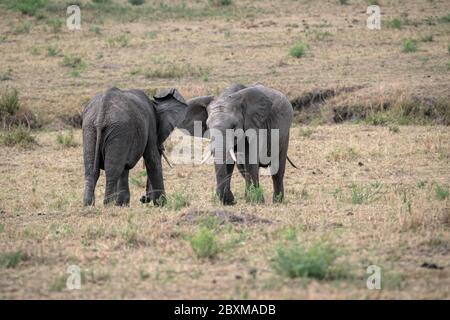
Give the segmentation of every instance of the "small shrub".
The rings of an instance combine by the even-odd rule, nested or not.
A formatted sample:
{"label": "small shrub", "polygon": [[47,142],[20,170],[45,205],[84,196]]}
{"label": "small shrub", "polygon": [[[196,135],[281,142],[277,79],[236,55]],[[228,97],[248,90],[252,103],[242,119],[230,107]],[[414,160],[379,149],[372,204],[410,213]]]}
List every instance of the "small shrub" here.
{"label": "small shrub", "polygon": [[21,34],[26,34],[30,33],[31,29],[31,23],[28,21],[24,21],[19,24],[19,25],[14,28],[13,33],[14,34],[16,35]]}
{"label": "small shrub", "polygon": [[73,133],[73,131],[69,131],[69,132],[65,134],[63,133],[58,133],[56,140],[57,144],[65,148],[70,147],[75,147],[78,145],[75,141]]}
{"label": "small shrub", "polygon": [[448,13],[448,14],[439,18],[439,21],[445,23],[450,23],[450,13]]}
{"label": "small shrub", "polygon": [[60,19],[56,18],[52,18],[47,21],[47,24],[51,27],[53,32],[56,33],[62,32],[61,31],[63,25],[63,21]]}
{"label": "small shrub", "polygon": [[216,6],[228,6],[232,4],[234,2],[231,0],[209,0],[210,3]]}
{"label": "small shrub", "polygon": [[314,132],[315,131],[309,128],[301,128],[300,131],[300,136],[303,137],[307,138],[311,137],[311,136]]}
{"label": "small shrub", "polygon": [[337,253],[330,245],[320,242],[318,242],[307,248],[297,242],[286,245],[288,246],[279,246],[276,253],[273,266],[276,272],[283,276],[290,278],[299,278],[297,277],[313,278],[321,280],[327,278],[333,278],[332,271],[332,265],[337,257]]}
{"label": "small shrub", "polygon": [[433,42],[433,35],[425,35],[421,37],[420,40],[422,42]]}
{"label": "small shrub", "polygon": [[9,131],[0,136],[0,140],[1,144],[2,144],[9,147],[13,146],[18,145],[25,148],[33,145],[36,144],[35,138],[34,138],[28,130],[23,127],[19,127],[11,131]]}
{"label": "small shrub", "polygon": [[68,67],[75,69],[81,69],[85,68],[86,64],[81,57],[79,57],[75,55],[65,55],[62,62],[62,65]]}
{"label": "small shrub", "polygon": [[209,69],[195,66],[188,64],[179,65],[172,63],[167,63],[146,71],[144,73],[145,78],[161,78],[166,79],[173,78],[194,77],[203,78],[209,74]]}
{"label": "small shrub", "polygon": [[247,202],[256,204],[259,203],[263,203],[264,201],[264,191],[261,185],[256,186],[253,184],[252,184],[247,188],[246,193]]}
{"label": "small shrub", "polygon": [[0,97],[0,120],[4,120],[7,116],[13,115],[18,111],[20,107],[19,94],[17,90],[16,89],[12,89],[6,88],[1,92]]}
{"label": "small shrub", "polygon": [[304,43],[300,42],[299,42],[295,44],[294,45],[290,50],[289,53],[292,57],[299,58],[304,56],[308,47],[308,45]]}
{"label": "small shrub", "polygon": [[128,0],[128,3],[132,4],[130,5],[134,5],[136,6],[141,5],[145,3],[145,0]]}
{"label": "small shrub", "polygon": [[402,43],[403,51],[403,52],[407,53],[416,52],[418,49],[416,40],[412,39],[404,39]]}
{"label": "small shrub", "polygon": [[388,27],[391,28],[397,29],[401,29],[402,25],[402,21],[399,19],[397,18],[396,18],[389,20],[387,23]]}
{"label": "small shrub", "polygon": [[181,190],[183,191],[178,191],[171,194],[167,196],[166,201],[166,205],[165,203],[166,208],[177,211],[184,207],[190,206],[190,202],[188,197],[185,192],[185,190]]}
{"label": "small shrub", "polygon": [[0,73],[0,81],[3,81],[12,80],[12,69],[10,68],[8,68],[8,70],[4,72]]}
{"label": "small shrub", "polygon": [[448,46],[448,51],[450,54],[450,43]]}
{"label": "small shrub", "polygon": [[113,48],[117,48],[117,47],[121,48],[128,47],[130,43],[130,36],[127,34],[121,34],[121,35],[113,37],[109,37],[106,39],[107,45],[108,47]]}
{"label": "small shrub", "polygon": [[329,155],[328,153],[327,158],[330,160],[338,162],[341,161],[349,161],[354,160],[359,156],[357,151],[354,148],[350,147],[346,147],[344,148],[340,147],[336,147]]}
{"label": "small shrub", "polygon": [[400,130],[398,126],[396,125],[391,125],[388,127],[390,132],[394,133],[398,133]]}
{"label": "small shrub", "polygon": [[56,44],[51,44],[47,49],[47,55],[50,57],[60,56],[62,52]]}
{"label": "small shrub", "polygon": [[203,227],[198,230],[189,240],[191,247],[195,254],[199,258],[207,258],[212,259],[216,257],[219,252],[219,246],[215,235],[213,231]]}
{"label": "small shrub", "polygon": [[368,186],[358,186],[354,184],[351,187],[351,200],[352,204],[365,204],[370,202],[376,200],[376,197],[379,193],[382,185],[380,183],[376,182]]}
{"label": "small shrub", "polygon": [[446,185],[442,185],[436,184],[435,189],[436,198],[441,201],[447,199],[449,196],[449,187]]}
{"label": "small shrub", "polygon": [[21,12],[23,14],[34,16],[37,12],[40,9],[44,8],[49,0],[19,0],[17,1],[13,1],[11,7],[11,8]]}
{"label": "small shrub", "polygon": [[24,256],[20,250],[13,252],[8,252],[0,253],[0,267],[5,268],[15,268],[20,262],[24,260]]}

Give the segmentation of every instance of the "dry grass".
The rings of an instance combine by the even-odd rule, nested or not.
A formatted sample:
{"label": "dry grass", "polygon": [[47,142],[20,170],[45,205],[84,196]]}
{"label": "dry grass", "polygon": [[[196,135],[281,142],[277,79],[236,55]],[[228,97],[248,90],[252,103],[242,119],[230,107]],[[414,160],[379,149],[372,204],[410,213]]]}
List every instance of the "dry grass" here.
{"label": "dry grass", "polygon": [[[131,208],[82,208],[81,201],[83,189],[81,131],[73,131],[77,147],[61,149],[56,140],[58,132],[38,133],[37,138],[40,147],[29,150],[2,147],[0,192],[1,206],[0,252],[12,254],[19,251],[27,258],[8,268],[0,268],[1,297],[68,298],[304,298],[449,298],[449,198],[437,196],[437,188],[444,188],[449,182],[450,149],[447,144],[450,134],[446,127],[404,127],[394,135],[388,128],[350,125],[315,126],[314,134],[304,139],[292,139],[290,155],[300,167],[299,171],[289,167],[286,179],[286,201],[282,204],[251,204],[244,200],[244,180],[235,172],[232,187],[239,203],[233,208],[222,208],[212,197],[214,185],[212,166],[177,165],[173,170],[165,166],[165,178],[168,195],[179,196],[181,185],[189,188],[187,207],[159,208],[141,205],[138,200],[145,190],[145,185],[131,184],[132,198]],[[289,247],[295,239],[308,248],[324,237],[339,251],[338,266],[345,266],[345,277],[325,280],[286,279],[271,268],[278,249],[284,246]],[[206,227],[213,231],[216,245],[203,239],[207,250],[217,245],[219,250],[214,259],[199,259],[191,246],[191,238]],[[68,291],[61,283],[69,264],[77,264],[86,275],[80,291]],[[374,292],[365,289],[366,267],[375,263],[383,268],[383,290]],[[222,222],[208,216],[209,212],[220,212],[224,210],[237,214],[252,214],[264,220]],[[349,145],[358,150],[358,155],[345,161],[327,157],[340,145]],[[353,202],[353,185],[363,190],[370,190],[368,201]],[[266,199],[270,198],[271,182],[269,177],[262,177]],[[192,211],[200,211],[199,221],[190,221],[183,218]],[[96,194],[97,199],[103,199],[104,179],[102,174]],[[435,264],[445,269],[435,270],[420,267],[425,262]],[[139,164],[131,173],[132,178],[141,176],[142,170]],[[293,128],[293,136],[300,136],[299,128]]]}
{"label": "dry grass", "polygon": [[[282,204],[246,203],[244,196],[244,181],[236,172],[232,185],[238,204],[231,208],[220,207],[213,197],[214,175],[212,166],[177,165],[173,170],[164,165],[165,186],[175,205],[164,208],[141,205],[138,200],[146,188],[140,163],[131,173],[132,202],[130,208],[82,208],[83,177],[81,131],[62,131],[62,118],[78,123],[81,106],[92,96],[110,86],[153,90],[174,86],[187,98],[203,94],[216,94],[231,82],[262,82],[288,94],[292,99],[317,89],[335,92],[310,104],[320,119],[317,124],[337,116],[333,110],[377,112],[381,106],[389,105],[403,112],[404,101],[438,100],[444,112],[449,100],[448,45],[450,41],[449,24],[444,17],[449,9],[446,1],[380,1],[384,20],[400,19],[400,28],[383,27],[381,31],[368,31],[365,26],[367,1],[354,1],[342,6],[338,1],[235,1],[229,6],[209,6],[208,1],[189,2],[186,10],[180,6],[181,1],[174,0],[152,12],[148,1],[131,13],[117,13],[114,8],[95,19],[94,9],[86,9],[82,32],[73,33],[57,27],[55,11],[43,12],[48,16],[40,20],[0,7],[0,54],[2,58],[0,86],[18,89],[21,106],[39,115],[46,124],[46,130],[32,132],[38,143],[32,148],[0,146],[0,298],[7,298],[439,298],[449,299],[450,205],[448,194],[450,171],[450,128],[442,126],[417,126],[317,125],[313,127],[293,127],[289,156],[301,167],[298,171],[289,166],[285,183],[286,199]],[[345,276],[317,280],[306,278],[287,279],[273,269],[279,248],[295,246],[295,241],[309,249],[324,238],[337,254],[335,265],[345,269]],[[214,246],[206,236],[206,248],[213,248],[214,259],[199,259],[190,241],[204,227],[214,233]],[[373,263],[383,268],[383,291],[366,290],[366,268]],[[67,266],[77,264],[83,272],[82,290],[69,291],[65,287]],[[236,215],[254,215],[263,220],[212,220],[208,213],[227,214],[224,209]],[[417,52],[403,53],[402,40],[408,38],[419,40],[422,35],[431,35],[434,41],[418,42]],[[309,44],[306,54],[298,59],[290,56],[289,51],[298,42]],[[271,177],[263,176],[262,183],[266,201],[272,197]],[[399,113],[373,117],[387,125]],[[191,222],[182,217],[200,210],[201,221]],[[101,203],[104,186],[103,174],[96,192],[97,202]],[[423,263],[434,264],[444,269],[422,268]],[[70,148],[61,147],[66,145],[59,137],[70,137]]]}

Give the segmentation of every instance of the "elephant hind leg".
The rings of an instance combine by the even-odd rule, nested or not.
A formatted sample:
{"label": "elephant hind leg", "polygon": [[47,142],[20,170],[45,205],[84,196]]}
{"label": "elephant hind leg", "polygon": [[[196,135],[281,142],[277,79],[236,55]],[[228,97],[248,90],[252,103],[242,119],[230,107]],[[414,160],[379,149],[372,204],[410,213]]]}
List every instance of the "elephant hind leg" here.
{"label": "elephant hind leg", "polygon": [[277,172],[272,175],[273,187],[273,202],[276,203],[280,203],[283,201],[284,197],[284,178],[286,162],[287,152],[280,152],[279,165]]}
{"label": "elephant hind leg", "polygon": [[146,195],[141,198],[141,202],[146,203],[152,200],[154,205],[164,205],[166,200],[165,195],[165,191],[163,177],[161,160],[161,156],[156,148],[154,149],[147,147],[143,155],[147,173],[147,190]]}
{"label": "elephant hind leg", "polygon": [[118,197],[117,195],[116,205],[121,206],[128,206],[130,201],[130,194],[128,176],[129,178],[129,170],[125,169],[120,177],[118,181],[117,187]]}
{"label": "elephant hind leg", "polygon": [[91,175],[87,177],[86,177],[85,181],[84,198],[84,206],[91,206],[95,205],[95,189],[99,176],[99,172],[96,173]]}

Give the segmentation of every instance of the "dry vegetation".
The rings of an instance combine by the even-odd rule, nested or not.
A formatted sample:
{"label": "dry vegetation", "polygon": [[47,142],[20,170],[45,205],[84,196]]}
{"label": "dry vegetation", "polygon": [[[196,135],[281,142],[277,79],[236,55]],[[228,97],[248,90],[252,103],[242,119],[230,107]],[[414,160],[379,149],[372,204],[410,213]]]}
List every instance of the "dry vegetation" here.
{"label": "dry vegetation", "polygon": [[[0,298],[387,298],[450,298],[450,143],[450,51],[450,7],[447,1],[377,1],[382,9],[382,30],[372,32],[365,27],[367,1],[348,0],[346,6],[337,1],[233,1],[227,6],[221,1],[148,1],[138,7],[118,0],[100,4],[82,0],[82,31],[72,33],[65,28],[65,1],[46,1],[22,14],[12,1],[0,0],[0,119],[3,130],[0,135]],[[82,208],[83,178],[80,115],[83,104],[93,95],[113,85],[123,88],[143,88],[149,91],[175,86],[186,98],[206,94],[216,94],[231,82],[261,82],[287,93],[298,112],[291,136],[290,155],[301,169],[288,168],[286,180],[286,200],[282,205],[245,203],[243,179],[236,172],[232,184],[238,203],[235,207],[222,207],[214,200],[213,166],[178,165],[171,169],[165,166],[165,182],[169,200],[164,209],[138,203],[145,188],[145,177],[139,164],[131,173],[132,202],[130,208]],[[374,263],[382,268],[382,290],[366,290],[366,268]],[[82,268],[82,290],[66,290],[67,267],[73,263]],[[271,178],[263,177],[264,198],[271,199]],[[100,178],[95,198],[103,199],[104,176]],[[332,124],[348,120],[354,123]],[[176,133],[167,144],[176,141]]]}

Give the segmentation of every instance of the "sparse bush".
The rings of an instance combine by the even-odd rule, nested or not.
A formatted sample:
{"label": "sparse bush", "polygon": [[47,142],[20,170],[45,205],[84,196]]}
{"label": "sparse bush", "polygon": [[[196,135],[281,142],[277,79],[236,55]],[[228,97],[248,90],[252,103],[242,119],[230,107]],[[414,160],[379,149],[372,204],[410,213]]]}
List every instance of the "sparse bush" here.
{"label": "sparse bush", "polygon": [[56,44],[51,44],[47,49],[47,55],[51,57],[60,56],[62,52]]}
{"label": "sparse bush", "polygon": [[212,259],[216,257],[219,252],[219,245],[215,235],[213,231],[203,227],[198,230],[189,240],[191,246],[195,254],[199,258],[207,258]]}
{"label": "sparse bush", "polygon": [[28,130],[21,126],[5,133],[0,136],[0,141],[3,145],[11,147],[12,146],[18,145],[25,148],[33,145],[36,144],[35,138],[31,134]]}
{"label": "sparse bush", "polygon": [[15,268],[20,262],[24,260],[24,256],[20,250],[13,252],[8,252],[0,253],[0,267],[5,268]]}
{"label": "sparse bush", "polygon": [[311,137],[311,136],[314,132],[315,131],[309,128],[301,128],[300,131],[300,136],[303,137],[307,138]]}
{"label": "sparse bush", "polygon": [[75,140],[74,138],[73,131],[69,131],[68,133],[58,133],[56,140],[57,144],[65,148],[70,147],[75,147],[78,145]]}
{"label": "sparse bush", "polygon": [[292,57],[299,58],[304,56],[308,47],[308,45],[304,43],[300,42],[298,42],[290,49],[289,53]]}
{"label": "sparse bush", "polygon": [[128,0],[128,2],[132,5],[137,5],[135,6],[140,5],[141,5],[145,3],[145,0]]}
{"label": "sparse bush", "polygon": [[216,6],[227,6],[231,5],[233,1],[231,0],[209,0],[210,3]]}
{"label": "sparse bush", "polygon": [[396,18],[392,19],[387,22],[388,27],[396,29],[401,29],[402,25],[402,21],[400,19]]}
{"label": "sparse bush", "polygon": [[340,5],[347,5],[348,4],[348,0],[339,0]]}
{"label": "sparse bush", "polygon": [[247,188],[246,193],[246,198],[249,203],[253,203],[255,204],[264,202],[264,191],[261,185],[256,186],[253,184],[252,184]]}
{"label": "sparse bush", "polygon": [[178,191],[171,194],[166,197],[166,205],[165,203],[166,208],[173,210],[179,210],[182,208],[190,205],[190,202],[188,197],[186,194],[185,190],[180,190],[182,191]]}
{"label": "sparse bush", "polygon": [[9,7],[12,9],[19,11],[23,14],[34,16],[37,12],[40,9],[44,8],[48,2],[48,0],[19,0],[15,1],[11,1]]}
{"label": "sparse bush", "polygon": [[448,46],[448,51],[450,54],[450,43]]}
{"label": "sparse bush", "polygon": [[120,34],[122,35],[112,37],[108,37],[106,40],[107,44],[108,47],[113,48],[119,47],[120,48],[128,47],[130,43],[130,36],[127,34]]}
{"label": "sparse bush", "polygon": [[62,62],[62,65],[65,66],[75,69],[81,69],[85,68],[86,64],[81,57],[79,57],[75,55],[65,55]]}
{"label": "sparse bush", "polygon": [[418,49],[416,40],[408,38],[409,39],[404,39],[402,43],[403,51],[403,52],[408,53],[412,52],[416,52]]}
{"label": "sparse bush", "polygon": [[422,42],[433,42],[433,35],[425,35],[421,37],[420,40]]}
{"label": "sparse bush", "polygon": [[448,14],[439,18],[439,21],[442,22],[446,23],[450,23],[450,13],[448,13]]}
{"label": "sparse bush", "polygon": [[308,248],[299,243],[295,242],[283,246],[279,246],[276,253],[273,266],[276,272],[283,276],[290,278],[295,278],[302,277],[319,279],[334,278],[332,270],[332,265],[337,257],[336,250],[331,245],[321,242],[316,242]]}
{"label": "sparse bush", "polygon": [[447,199],[449,196],[449,189],[448,185],[442,185],[436,184],[435,189],[436,198],[441,201]]}
{"label": "sparse bush", "polygon": [[203,77],[209,74],[209,69],[207,68],[200,67],[189,64],[178,65],[173,63],[167,63],[146,71],[144,73],[145,78],[160,78],[167,79],[172,78],[195,77]]}
{"label": "sparse bush", "polygon": [[20,34],[25,34],[30,33],[31,29],[31,23],[28,21],[24,21],[19,24],[19,25],[14,28],[13,33],[17,35]]}
{"label": "sparse bush", "polygon": [[330,160],[338,162],[341,161],[349,161],[354,160],[358,157],[358,153],[354,148],[350,147],[344,147],[346,148],[340,147],[336,147],[333,151],[328,154],[327,157]]}
{"label": "sparse bush", "polygon": [[51,27],[53,32],[56,33],[62,32],[61,31],[63,25],[63,21],[60,19],[56,18],[52,18],[47,21],[47,24]]}
{"label": "sparse bush", "polygon": [[394,133],[398,133],[400,130],[398,126],[396,125],[391,125],[388,127],[390,132]]}
{"label": "sparse bush", "polygon": [[373,183],[368,186],[358,186],[354,184],[351,187],[351,200],[352,204],[366,204],[375,200],[376,200],[376,196],[379,195],[382,185],[378,182],[374,182],[376,183]]}
{"label": "sparse bush", "polygon": [[1,92],[0,97],[0,120],[4,121],[7,116],[9,116],[13,115],[18,111],[20,107],[19,94],[17,90],[13,89],[6,88]]}

